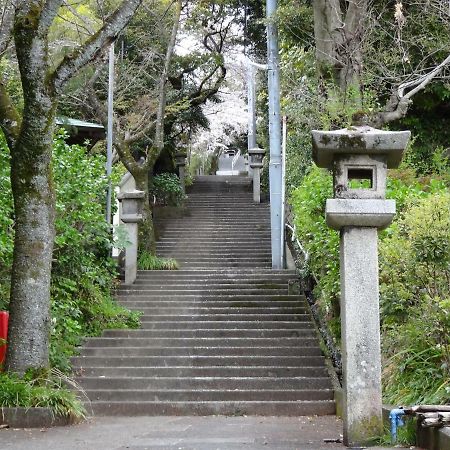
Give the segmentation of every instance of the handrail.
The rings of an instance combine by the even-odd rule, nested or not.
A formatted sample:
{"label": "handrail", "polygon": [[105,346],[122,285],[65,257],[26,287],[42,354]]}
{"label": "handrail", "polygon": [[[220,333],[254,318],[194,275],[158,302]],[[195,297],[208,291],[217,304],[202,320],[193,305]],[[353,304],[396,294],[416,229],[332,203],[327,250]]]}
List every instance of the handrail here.
{"label": "handrail", "polygon": [[231,169],[233,173],[234,170],[234,166],[241,155],[241,151],[239,149],[238,151],[233,158],[232,162],[232,166]]}

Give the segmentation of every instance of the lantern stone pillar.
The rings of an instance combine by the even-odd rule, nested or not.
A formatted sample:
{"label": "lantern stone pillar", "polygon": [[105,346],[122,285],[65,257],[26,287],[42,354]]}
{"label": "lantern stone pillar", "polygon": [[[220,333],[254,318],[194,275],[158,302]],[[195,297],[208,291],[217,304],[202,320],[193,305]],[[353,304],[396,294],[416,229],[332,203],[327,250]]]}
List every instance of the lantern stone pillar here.
{"label": "lantern stone pillar", "polygon": [[145,193],[143,191],[133,190],[134,191],[124,192],[119,194],[118,199],[121,203],[121,210],[120,219],[126,226],[129,243],[125,249],[125,285],[133,284],[137,276],[137,264],[138,242],[138,225],[142,220],[142,203],[145,197]]}
{"label": "lantern stone pillar", "polygon": [[266,150],[259,148],[248,149],[248,153],[250,158],[250,168],[252,169],[253,177],[253,200],[256,204],[261,202],[261,192],[260,173],[263,166],[263,158]]}
{"label": "lantern stone pillar", "polygon": [[185,194],[186,189],[185,184],[185,174],[186,158],[186,154],[181,152],[178,153],[177,152],[175,156],[176,160],[176,164],[178,168],[179,172],[179,175],[180,183],[183,194]]}
{"label": "lantern stone pillar", "polygon": [[312,131],[313,158],[317,165],[333,171],[334,198],[326,201],[326,219],[328,226],[340,231],[341,326],[344,399],[343,403],[344,435],[344,444],[348,446],[359,446],[368,444],[374,436],[379,436],[383,433],[382,412],[380,332],[377,231],[389,226],[395,214],[395,200],[385,200],[387,169],[398,167],[410,136],[410,131],[393,132],[379,130],[368,127],[352,127],[347,129],[332,131]]}

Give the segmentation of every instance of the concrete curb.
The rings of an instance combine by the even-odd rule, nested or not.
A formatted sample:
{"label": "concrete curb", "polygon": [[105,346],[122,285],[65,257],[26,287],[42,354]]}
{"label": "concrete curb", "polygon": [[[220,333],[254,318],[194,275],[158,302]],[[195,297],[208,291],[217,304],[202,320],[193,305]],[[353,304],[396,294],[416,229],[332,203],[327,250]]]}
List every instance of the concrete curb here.
{"label": "concrete curb", "polygon": [[65,426],[79,423],[83,420],[70,416],[55,415],[51,408],[38,407],[32,408],[26,408],[20,407],[14,408],[2,407],[0,411],[0,425],[7,425],[11,428],[46,428],[58,426]]}

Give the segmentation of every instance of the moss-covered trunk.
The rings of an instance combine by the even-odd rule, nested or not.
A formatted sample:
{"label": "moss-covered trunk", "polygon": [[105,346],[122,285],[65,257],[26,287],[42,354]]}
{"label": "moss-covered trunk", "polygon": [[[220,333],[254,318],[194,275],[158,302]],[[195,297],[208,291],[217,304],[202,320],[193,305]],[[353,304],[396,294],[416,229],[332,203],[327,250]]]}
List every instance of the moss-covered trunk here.
{"label": "moss-covered trunk", "polygon": [[139,247],[140,251],[144,251],[152,254],[156,254],[156,245],[152,209],[150,205],[149,188],[149,176],[147,170],[135,174],[136,186],[138,190],[144,191],[145,195],[142,211],[143,219],[139,226]]}
{"label": "moss-covered trunk", "polygon": [[7,370],[22,373],[29,368],[48,367],[49,361],[50,306],[50,279],[54,238],[55,197],[52,181],[51,158],[54,115],[52,103],[48,97],[42,102],[47,105],[28,105],[25,110],[22,129],[12,153],[11,170],[12,189],[15,208],[15,231],[14,252],[11,283],[9,341],[6,365]]}
{"label": "moss-covered trunk", "polygon": [[10,318],[6,364],[7,370],[22,374],[29,368],[37,369],[49,366],[50,303],[50,281],[54,235],[55,199],[51,163],[56,101],[56,95],[48,80],[48,43],[47,36],[40,27],[39,16],[41,10],[34,4],[17,12],[14,31],[15,46],[22,82],[24,105],[22,121],[16,140],[10,141],[11,151],[11,177],[15,216],[15,234],[10,297]]}

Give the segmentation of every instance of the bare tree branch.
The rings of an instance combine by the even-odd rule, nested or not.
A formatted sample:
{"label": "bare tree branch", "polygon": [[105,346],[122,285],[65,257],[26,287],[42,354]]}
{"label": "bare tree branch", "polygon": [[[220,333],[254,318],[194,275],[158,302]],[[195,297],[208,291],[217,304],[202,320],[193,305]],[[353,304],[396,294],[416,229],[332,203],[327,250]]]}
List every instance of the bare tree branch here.
{"label": "bare tree branch", "polygon": [[396,92],[394,93],[386,106],[386,110],[376,115],[371,121],[376,126],[382,126],[382,125],[405,117],[412,102],[412,97],[422,90],[431,82],[440,75],[444,68],[450,65],[450,55],[448,55],[441,63],[428,72],[412,80],[403,83],[399,85]]}
{"label": "bare tree branch", "polygon": [[12,149],[20,131],[21,119],[13,103],[6,87],[1,77],[0,78],[0,127],[4,133],[8,143],[8,146]]}
{"label": "bare tree branch", "polygon": [[112,15],[107,18],[102,28],[85,43],[80,49],[65,57],[52,76],[55,90],[59,93],[70,77],[75,73],[101,53],[104,49],[114,41],[120,32],[128,22],[142,2],[144,0],[125,0],[121,5]]}
{"label": "bare tree branch", "polygon": [[12,31],[14,23],[14,17],[15,1],[6,1],[1,15],[0,30],[0,59],[7,49],[12,37]]}
{"label": "bare tree branch", "polygon": [[159,85],[159,103],[157,113],[155,134],[155,138],[154,142],[157,149],[161,151],[164,146],[164,118],[166,107],[166,85],[168,78],[169,69],[173,54],[176,42],[180,21],[182,6],[182,0],[178,0],[177,2],[173,26],[170,40],[167,49],[165,61],[163,70],[161,74]]}

